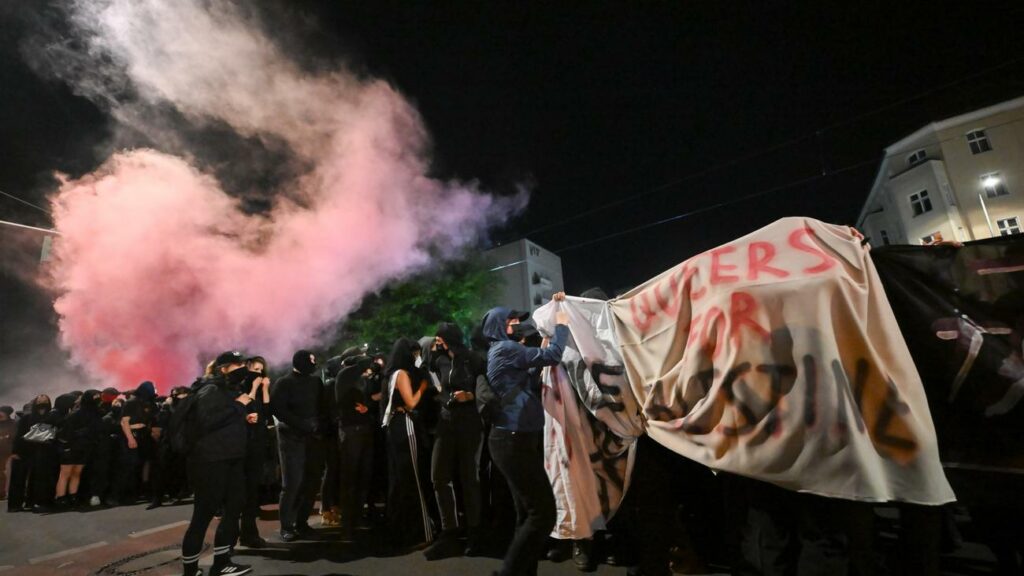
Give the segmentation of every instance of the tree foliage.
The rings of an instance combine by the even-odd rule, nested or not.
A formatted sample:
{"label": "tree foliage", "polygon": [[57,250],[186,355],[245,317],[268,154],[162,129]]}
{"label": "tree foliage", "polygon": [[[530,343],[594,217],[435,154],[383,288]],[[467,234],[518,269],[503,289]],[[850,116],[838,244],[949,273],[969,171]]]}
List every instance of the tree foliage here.
{"label": "tree foliage", "polygon": [[467,337],[489,307],[496,301],[501,289],[501,276],[490,272],[490,267],[482,256],[472,255],[462,260],[451,262],[437,269],[393,283],[378,293],[367,298],[356,312],[350,315],[341,329],[335,353],[350,346],[368,344],[371,349],[389,350],[392,343],[399,337],[417,338],[435,333],[439,321],[449,321],[458,324]]}

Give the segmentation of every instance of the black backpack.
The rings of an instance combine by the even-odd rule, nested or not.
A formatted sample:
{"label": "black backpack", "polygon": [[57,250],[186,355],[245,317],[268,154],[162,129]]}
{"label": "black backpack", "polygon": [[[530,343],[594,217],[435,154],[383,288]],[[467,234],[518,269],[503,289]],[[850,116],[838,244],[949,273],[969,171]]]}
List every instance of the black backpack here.
{"label": "black backpack", "polygon": [[171,448],[175,453],[188,454],[194,447],[198,440],[199,430],[196,414],[197,394],[193,393],[180,401],[174,410],[170,418],[168,434]]}

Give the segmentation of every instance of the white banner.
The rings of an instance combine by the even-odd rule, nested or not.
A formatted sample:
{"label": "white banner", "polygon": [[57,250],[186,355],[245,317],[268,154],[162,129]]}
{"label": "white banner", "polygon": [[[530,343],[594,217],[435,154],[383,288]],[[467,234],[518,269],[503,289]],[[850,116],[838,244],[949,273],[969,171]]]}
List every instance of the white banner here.
{"label": "white banner", "polygon": [[618,508],[628,486],[636,437],[644,431],[638,405],[625,379],[624,368],[613,334],[612,318],[607,302],[571,297],[562,303],[551,302],[537,310],[533,317],[543,335],[553,334],[555,312],[559,306],[569,314],[571,337],[560,364],[544,371],[543,403],[545,408],[545,466],[555,494],[558,518],[552,537],[563,539],[583,539],[604,528]]}
{"label": "white banner", "polygon": [[767,481],[785,488],[852,500],[941,504],[955,499],[939,463],[936,436],[922,384],[867,251],[851,229],[804,218],[785,218],[742,238],[689,259],[610,303],[629,382],[643,410],[651,437],[672,450],[709,467]]}

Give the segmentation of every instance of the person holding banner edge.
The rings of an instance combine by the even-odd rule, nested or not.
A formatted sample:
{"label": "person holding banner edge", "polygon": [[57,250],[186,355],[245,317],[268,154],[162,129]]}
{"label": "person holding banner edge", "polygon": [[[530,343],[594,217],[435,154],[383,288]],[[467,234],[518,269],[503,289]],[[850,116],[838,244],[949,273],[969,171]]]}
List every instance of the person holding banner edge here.
{"label": "person holding banner edge", "polygon": [[[544,422],[544,411],[539,390],[532,386],[531,370],[555,365],[560,361],[569,337],[567,312],[557,311],[555,335],[546,348],[531,348],[509,339],[514,325],[528,318],[528,314],[516,312],[503,307],[495,307],[486,314],[482,323],[483,332],[489,342],[487,377],[490,386],[498,398],[500,407],[492,415],[494,426],[488,440],[488,447],[494,462],[507,480],[517,508],[517,526],[514,537],[506,552],[501,570],[495,573],[499,576],[534,575],[548,535],[556,522],[556,509],[553,492],[543,465],[542,438]],[[563,302],[566,295],[561,291],[553,296],[554,301]]]}

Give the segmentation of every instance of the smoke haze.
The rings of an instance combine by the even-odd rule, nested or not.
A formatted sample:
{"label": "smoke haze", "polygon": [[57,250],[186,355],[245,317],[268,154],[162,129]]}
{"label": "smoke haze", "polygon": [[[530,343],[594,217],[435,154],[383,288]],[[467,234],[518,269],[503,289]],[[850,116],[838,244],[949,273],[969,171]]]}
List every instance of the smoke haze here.
{"label": "smoke haze", "polygon": [[[489,230],[525,208],[526,192],[510,197],[489,196],[471,182],[441,181],[430,176],[430,140],[417,110],[390,84],[340,68],[312,73],[304,70],[263,33],[256,18],[235,4],[218,1],[105,0],[73,3],[71,35],[30,55],[41,68],[70,83],[77,92],[106,108],[123,129],[142,132],[159,148],[118,151],[91,175],[63,179],[52,201],[55,227],[63,235],[55,242],[48,286],[56,292],[62,344],[89,373],[124,389],[151,378],[161,391],[192,380],[204,359],[224,349],[241,348],[283,362],[295,349],[312,344],[357,305],[365,294],[473,245]],[[168,109],[194,125],[224,126],[242,138],[256,139],[290,166],[274,187],[271,206],[257,214],[246,209],[164,119]],[[247,158],[239,158],[233,172],[245,171]]]}

